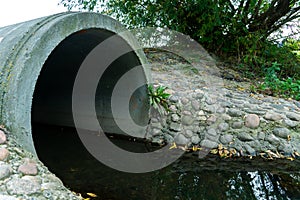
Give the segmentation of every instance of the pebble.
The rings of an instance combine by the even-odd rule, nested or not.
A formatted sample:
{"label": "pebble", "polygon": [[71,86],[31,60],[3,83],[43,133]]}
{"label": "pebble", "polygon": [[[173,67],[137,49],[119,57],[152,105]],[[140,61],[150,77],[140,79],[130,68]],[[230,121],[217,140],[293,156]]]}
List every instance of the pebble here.
{"label": "pebble", "polygon": [[273,133],[277,136],[282,138],[287,139],[288,135],[290,134],[290,130],[284,127],[285,128],[275,128],[273,131]]}
{"label": "pebble", "polygon": [[268,111],[265,115],[264,118],[268,120],[277,121],[278,121],[284,118],[284,117],[283,115],[272,111]]}
{"label": "pebble", "polygon": [[175,105],[171,105],[169,108],[170,111],[172,112],[176,112],[177,111],[177,107]]}
{"label": "pebble", "polygon": [[171,120],[174,122],[178,122],[180,120],[180,116],[179,118],[178,114],[172,114],[171,116]]}
{"label": "pebble", "polygon": [[31,162],[27,162],[29,163],[25,163],[19,166],[18,171],[25,175],[36,175],[38,174],[38,170],[36,164]]}
{"label": "pebble", "polygon": [[256,153],[256,152],[250,145],[246,144],[244,146],[246,150],[250,155],[254,156]]}
{"label": "pebble", "polygon": [[177,103],[179,100],[179,98],[177,96],[173,95],[171,95],[169,99],[169,101],[173,103]]}
{"label": "pebble", "polygon": [[209,118],[208,117],[206,121],[208,125],[215,123],[217,121],[217,117],[215,115],[211,115]]}
{"label": "pebble", "polygon": [[7,164],[0,164],[0,180],[1,180],[8,177],[9,175],[10,177],[11,171],[11,166]]}
{"label": "pebble", "polygon": [[251,141],[255,139],[251,136],[249,136],[251,135],[245,132],[239,132],[237,136],[241,141]]}
{"label": "pebble", "polygon": [[184,106],[185,105],[189,103],[189,99],[188,99],[184,97],[182,99],[181,97],[181,102]]}
{"label": "pebble", "polygon": [[216,148],[218,147],[218,143],[216,142],[211,141],[206,139],[205,139],[201,141],[200,146],[202,147],[211,148],[209,149]]}
{"label": "pebble", "polygon": [[185,125],[192,125],[194,121],[194,118],[191,116],[183,116],[182,119],[182,124]]}
{"label": "pebble", "polygon": [[215,104],[217,100],[216,98],[207,97],[206,99],[206,103],[209,105]]}
{"label": "pebble", "polygon": [[287,114],[286,112],[286,115],[289,119],[297,121],[300,121],[300,115],[292,112],[288,112]]}
{"label": "pebble", "polygon": [[260,119],[259,119],[258,115],[254,114],[249,114],[245,116],[245,125],[246,127],[254,129],[258,127],[260,123]]}
{"label": "pebble", "polygon": [[195,135],[191,137],[191,142],[194,144],[198,144],[200,141],[200,139],[198,135]]}
{"label": "pebble", "polygon": [[9,151],[5,148],[0,148],[0,161],[4,161],[8,158],[9,154]]}
{"label": "pebble", "polygon": [[6,133],[5,135],[4,131],[0,130],[0,144],[2,144],[6,142],[7,138],[6,137]]}
{"label": "pebble", "polygon": [[240,110],[232,108],[231,107],[228,111],[228,114],[232,117],[241,117],[243,114],[244,113]]}
{"label": "pebble", "polygon": [[173,122],[169,124],[171,125],[169,126],[170,130],[177,132],[181,131],[181,125],[178,123]]}
{"label": "pebble", "polygon": [[196,100],[192,100],[191,102],[192,108],[196,111],[200,110],[200,103]]}
{"label": "pebble", "polygon": [[174,139],[174,140],[176,144],[185,145],[189,143],[191,141],[183,135],[182,134],[178,134]]}
{"label": "pebble", "polygon": [[205,105],[203,109],[205,111],[209,113],[215,113],[217,109],[215,105]]}
{"label": "pebble", "polygon": [[215,129],[214,128],[210,128],[207,130],[207,134],[211,135],[212,136],[217,136],[217,133]]}
{"label": "pebble", "polygon": [[193,135],[193,131],[189,130],[186,130],[185,129],[184,134],[186,137],[191,138]]}
{"label": "pebble", "polygon": [[220,142],[225,145],[226,145],[233,141],[233,136],[229,134],[224,135],[220,136]]}
{"label": "pebble", "polygon": [[283,121],[286,126],[287,124],[287,126],[292,128],[296,127],[299,123],[300,122],[293,121],[289,119],[286,119]]}
{"label": "pebble", "polygon": [[241,129],[243,127],[244,123],[245,122],[238,121],[240,122],[233,122],[232,124],[232,128],[235,129]]}
{"label": "pebble", "polygon": [[38,177],[32,176],[24,176],[21,178],[14,176],[11,180],[7,182],[7,191],[11,194],[15,194],[19,195],[23,194],[28,195],[39,192],[41,188],[41,181]]}
{"label": "pebble", "polygon": [[205,116],[198,116],[197,120],[198,119],[200,121],[206,121],[207,119],[207,117]]}
{"label": "pebble", "polygon": [[261,132],[260,131],[257,135],[257,139],[260,140],[264,140],[265,138],[265,133]]}
{"label": "pebble", "polygon": [[157,128],[153,128],[151,132],[151,135],[154,136],[160,135],[162,133],[161,129]]}
{"label": "pebble", "polygon": [[221,122],[218,126],[218,129],[222,132],[224,132],[228,130],[229,128],[229,124],[225,122],[222,123]]}
{"label": "pebble", "polygon": [[267,141],[271,143],[271,144],[278,145],[280,142],[279,138],[277,138],[274,134],[270,134],[266,136],[265,139]]}
{"label": "pebble", "polygon": [[227,122],[231,120],[233,118],[227,114],[222,114],[222,119]]}

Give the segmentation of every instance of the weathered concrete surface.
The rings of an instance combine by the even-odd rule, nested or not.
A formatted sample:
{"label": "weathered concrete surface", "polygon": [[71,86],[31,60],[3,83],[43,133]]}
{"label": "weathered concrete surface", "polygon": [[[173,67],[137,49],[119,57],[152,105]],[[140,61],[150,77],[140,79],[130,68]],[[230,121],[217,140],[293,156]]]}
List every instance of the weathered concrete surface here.
{"label": "weathered concrete surface", "polygon": [[[69,12],[54,15],[18,24],[0,28],[0,117],[1,123],[7,127],[10,131],[17,134],[16,138],[28,151],[35,152],[32,140],[31,131],[31,120],[64,125],[72,125],[71,99],[72,91],[72,86],[78,69],[82,61],[92,49],[104,40],[113,35],[125,31],[124,27],[114,20],[106,16],[94,13],[77,13]],[[115,81],[127,71],[137,65],[146,63],[144,55],[140,49],[124,55],[110,66],[108,71],[105,75],[103,85],[100,84],[101,95],[96,95],[96,109],[100,112],[97,112],[109,132],[117,132],[121,130],[114,130],[115,126],[107,126],[112,123],[110,105],[110,97]],[[132,117],[142,124],[148,120],[147,109],[146,87],[143,87],[136,93],[132,103],[136,106],[132,108]],[[128,33],[118,37],[118,42],[136,49],[137,44],[132,36]],[[132,81],[146,81],[149,77],[149,73],[145,68],[142,72],[136,73]],[[108,51],[114,52],[114,48],[119,48],[113,44],[108,49]],[[99,62],[103,59],[99,54]],[[83,118],[89,118],[83,115]]]}

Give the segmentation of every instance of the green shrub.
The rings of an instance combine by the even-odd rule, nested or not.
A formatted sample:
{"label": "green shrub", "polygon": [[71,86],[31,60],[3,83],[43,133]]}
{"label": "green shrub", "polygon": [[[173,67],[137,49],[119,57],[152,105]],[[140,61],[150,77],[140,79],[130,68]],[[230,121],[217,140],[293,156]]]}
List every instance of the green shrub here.
{"label": "green shrub", "polygon": [[280,68],[280,64],[274,62],[271,67],[267,68],[266,71],[266,75],[264,79],[264,82],[260,84],[255,88],[252,87],[252,90],[258,91],[264,93],[275,96],[287,98],[291,98],[296,100],[300,100],[300,79],[291,78],[291,77],[286,78],[282,78],[282,79],[278,77],[278,72],[279,74],[281,70]]}

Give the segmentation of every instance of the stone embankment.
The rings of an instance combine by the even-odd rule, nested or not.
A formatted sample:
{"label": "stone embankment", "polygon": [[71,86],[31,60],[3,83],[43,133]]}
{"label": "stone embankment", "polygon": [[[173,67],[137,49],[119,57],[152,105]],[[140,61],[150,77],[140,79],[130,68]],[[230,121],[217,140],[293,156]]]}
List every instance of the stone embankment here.
{"label": "stone embankment", "polygon": [[[299,156],[300,148],[300,103],[293,100],[288,100],[247,92],[247,83],[226,80],[222,78],[222,73],[216,68],[212,62],[205,62],[205,57],[203,64],[209,64],[210,71],[205,71],[206,65],[193,66],[179,58],[169,53],[164,52],[150,51],[147,55],[152,64],[152,74],[155,85],[162,85],[170,88],[166,91],[173,95],[169,99],[171,105],[169,114],[165,116],[157,115],[152,117],[151,124],[151,133],[149,136],[156,142],[168,141],[189,146],[198,146],[218,150],[210,152],[217,153],[224,157],[233,156],[261,156],[265,158],[287,158],[292,160]],[[210,57],[207,53],[207,60],[211,61]]]}

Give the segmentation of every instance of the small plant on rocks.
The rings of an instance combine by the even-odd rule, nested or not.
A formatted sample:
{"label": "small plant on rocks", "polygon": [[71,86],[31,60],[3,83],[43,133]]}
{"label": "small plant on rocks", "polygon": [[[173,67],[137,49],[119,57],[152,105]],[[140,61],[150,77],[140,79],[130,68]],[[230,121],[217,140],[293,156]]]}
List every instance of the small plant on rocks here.
{"label": "small plant on rocks", "polygon": [[170,96],[170,94],[165,92],[165,90],[168,88],[164,86],[159,86],[155,88],[153,85],[149,85],[148,88],[148,93],[150,101],[150,105],[155,109],[161,114],[165,114],[164,113],[169,111],[168,105],[168,101],[167,101]]}

